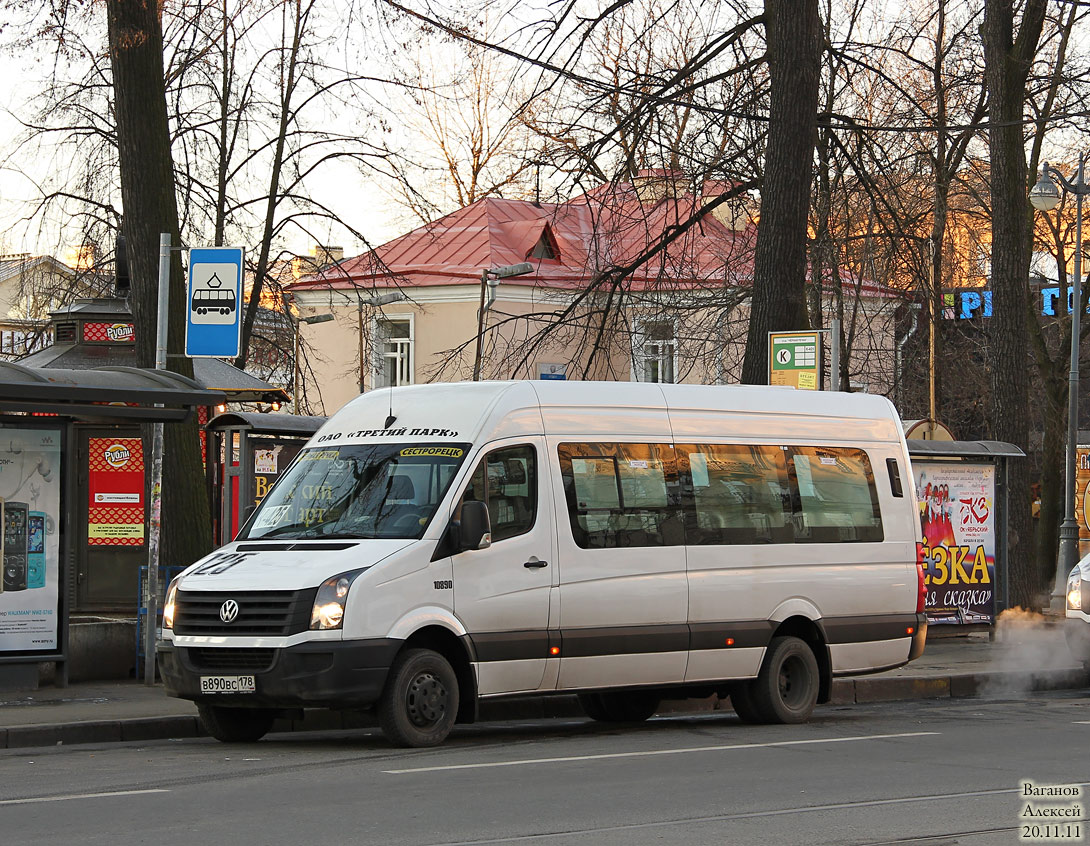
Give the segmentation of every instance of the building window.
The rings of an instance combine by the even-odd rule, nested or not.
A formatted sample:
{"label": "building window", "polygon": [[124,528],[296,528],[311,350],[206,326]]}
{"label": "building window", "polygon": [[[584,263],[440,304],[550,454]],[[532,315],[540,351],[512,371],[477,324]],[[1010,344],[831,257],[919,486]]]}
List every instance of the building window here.
{"label": "building window", "polygon": [[376,320],[374,338],[375,357],[374,388],[406,385],[413,385],[413,324],[411,316],[402,317],[383,317]]}
{"label": "building window", "polygon": [[637,329],[633,338],[633,377],[635,381],[669,383],[675,382],[676,359],[676,334],[674,322],[669,320],[646,320],[637,322]]}

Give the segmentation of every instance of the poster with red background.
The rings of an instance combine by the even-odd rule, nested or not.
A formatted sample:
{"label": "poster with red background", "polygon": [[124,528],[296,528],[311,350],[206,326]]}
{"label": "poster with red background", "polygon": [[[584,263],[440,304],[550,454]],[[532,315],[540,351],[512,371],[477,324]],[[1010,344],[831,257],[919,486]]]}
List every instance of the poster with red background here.
{"label": "poster with red background", "polygon": [[88,515],[88,544],[93,545],[113,545],[138,546],[144,544],[145,530],[144,499],[144,462],[141,438],[89,438],[88,443],[89,510]]}

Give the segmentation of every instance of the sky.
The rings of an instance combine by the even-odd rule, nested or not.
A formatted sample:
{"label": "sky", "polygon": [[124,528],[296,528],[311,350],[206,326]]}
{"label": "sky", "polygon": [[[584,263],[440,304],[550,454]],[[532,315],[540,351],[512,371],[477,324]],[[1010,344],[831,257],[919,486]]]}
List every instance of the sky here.
{"label": "sky", "polygon": [[[0,77],[6,81],[0,88],[0,140],[0,253],[51,254],[63,260],[67,249],[80,241],[79,227],[57,214],[30,222],[24,220],[39,193],[36,183],[42,183],[70,164],[49,148],[16,150],[14,141],[24,131],[20,121],[32,119],[33,109],[29,104],[35,94],[45,86],[51,67],[49,57],[41,53],[18,56],[0,53]],[[372,243],[382,243],[411,227],[404,213],[353,166],[333,163],[307,178],[306,186],[311,195],[349,221]],[[365,250],[363,243],[341,227],[314,221],[312,225],[324,243],[343,246],[348,256]],[[309,254],[317,239],[297,231],[287,235],[285,246],[297,253]],[[120,196],[111,199],[114,207],[121,207]],[[206,244],[188,244],[192,247]]]}

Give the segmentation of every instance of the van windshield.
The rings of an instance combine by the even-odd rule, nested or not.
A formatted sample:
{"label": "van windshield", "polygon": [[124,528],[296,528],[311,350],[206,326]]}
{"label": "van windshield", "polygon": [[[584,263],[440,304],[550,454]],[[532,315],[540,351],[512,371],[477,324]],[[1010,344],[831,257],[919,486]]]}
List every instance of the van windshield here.
{"label": "van windshield", "polygon": [[282,479],[270,491],[242,531],[238,539],[383,538],[417,539],[422,535],[468,451],[469,444],[400,444],[324,446],[304,450]]}

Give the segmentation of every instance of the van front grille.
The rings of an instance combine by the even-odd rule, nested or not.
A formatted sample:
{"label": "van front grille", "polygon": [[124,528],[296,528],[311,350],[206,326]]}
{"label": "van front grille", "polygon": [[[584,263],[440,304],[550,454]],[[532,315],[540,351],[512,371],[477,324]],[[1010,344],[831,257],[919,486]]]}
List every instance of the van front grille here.
{"label": "van front grille", "polygon": [[275,659],[277,650],[270,648],[188,648],[188,659],[196,671],[241,671],[259,673],[270,669]]}
{"label": "van front grille", "polygon": [[[213,592],[179,591],[176,598],[174,632],[180,635],[205,635],[286,636],[308,630],[317,587],[296,591],[221,591]],[[221,611],[230,600],[238,605],[237,615],[228,623],[221,618]]]}

